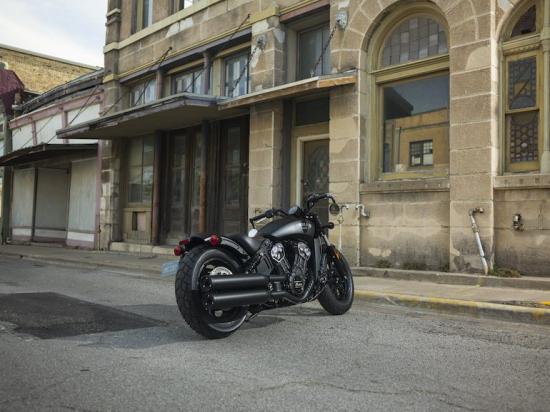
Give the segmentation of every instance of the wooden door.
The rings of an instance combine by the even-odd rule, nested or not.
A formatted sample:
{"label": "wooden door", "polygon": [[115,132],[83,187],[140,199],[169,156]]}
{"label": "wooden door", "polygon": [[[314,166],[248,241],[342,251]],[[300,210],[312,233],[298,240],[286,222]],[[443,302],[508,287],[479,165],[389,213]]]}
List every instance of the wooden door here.
{"label": "wooden door", "polygon": [[220,232],[225,234],[245,232],[247,227],[248,207],[248,142],[249,138],[248,133],[248,118],[222,122],[221,127],[220,160],[220,171],[219,184],[220,190],[219,203],[221,211],[221,217],[219,226]]}

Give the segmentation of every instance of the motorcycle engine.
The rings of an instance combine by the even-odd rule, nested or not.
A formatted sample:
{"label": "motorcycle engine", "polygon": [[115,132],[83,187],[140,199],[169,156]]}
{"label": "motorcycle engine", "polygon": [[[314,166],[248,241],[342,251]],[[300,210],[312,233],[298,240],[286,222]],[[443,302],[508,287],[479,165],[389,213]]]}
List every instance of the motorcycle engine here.
{"label": "motorcycle engine", "polygon": [[[271,250],[271,256],[278,267],[281,273],[288,275],[288,280],[290,291],[294,295],[298,296],[302,294],[308,277],[308,263],[311,256],[311,251],[307,244],[303,242],[287,242],[287,247],[281,243],[276,243]],[[293,257],[293,265],[291,266],[287,257],[288,256]]]}

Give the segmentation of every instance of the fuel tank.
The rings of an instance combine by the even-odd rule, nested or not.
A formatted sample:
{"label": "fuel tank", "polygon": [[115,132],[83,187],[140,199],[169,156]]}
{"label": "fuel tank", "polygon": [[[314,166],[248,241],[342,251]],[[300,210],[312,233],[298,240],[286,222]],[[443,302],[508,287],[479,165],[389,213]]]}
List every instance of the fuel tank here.
{"label": "fuel tank", "polygon": [[264,237],[280,240],[284,240],[291,237],[294,238],[298,238],[306,240],[311,240],[315,234],[314,224],[308,220],[291,217],[287,217],[272,221],[261,229],[260,229],[259,234]]}

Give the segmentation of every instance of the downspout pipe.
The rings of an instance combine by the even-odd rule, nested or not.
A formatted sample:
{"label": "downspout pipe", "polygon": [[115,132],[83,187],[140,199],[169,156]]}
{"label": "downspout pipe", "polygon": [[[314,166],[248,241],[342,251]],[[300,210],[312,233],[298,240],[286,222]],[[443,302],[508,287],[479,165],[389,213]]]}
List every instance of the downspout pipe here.
{"label": "downspout pipe", "polygon": [[483,268],[484,275],[488,275],[489,271],[489,266],[487,260],[480,237],[479,232],[479,228],[475,218],[475,214],[479,213],[480,214],[484,213],[484,208],[475,208],[469,210],[468,214],[469,214],[472,230],[473,231],[476,243],[479,253]]}

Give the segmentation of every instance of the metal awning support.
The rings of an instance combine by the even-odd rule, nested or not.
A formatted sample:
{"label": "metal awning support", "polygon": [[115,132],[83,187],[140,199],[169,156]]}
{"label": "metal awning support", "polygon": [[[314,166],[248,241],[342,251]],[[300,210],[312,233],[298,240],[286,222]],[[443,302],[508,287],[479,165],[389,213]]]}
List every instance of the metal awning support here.
{"label": "metal awning support", "polygon": [[225,117],[247,114],[247,110],[239,109],[221,113],[218,109],[218,103],[226,98],[185,93],[172,96],[147,104],[131,108],[57,131],[57,139],[111,139],[142,136],[160,131],[176,130],[191,126],[200,125],[202,121],[215,120]]}
{"label": "metal awning support", "polygon": [[352,70],[343,73],[319,76],[294,82],[252,93],[235,98],[220,101],[219,106],[220,110],[228,110],[238,108],[248,107],[254,104],[284,98],[291,98],[326,90],[336,87],[354,84],[357,82],[357,70]]}
{"label": "metal awning support", "polygon": [[47,144],[46,143],[28,147],[11,152],[0,158],[0,166],[14,166],[26,164],[53,158],[61,157],[67,155],[93,155],[97,153],[97,144]]}

